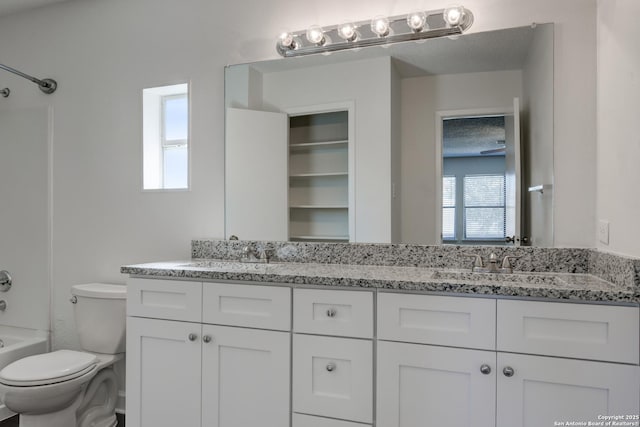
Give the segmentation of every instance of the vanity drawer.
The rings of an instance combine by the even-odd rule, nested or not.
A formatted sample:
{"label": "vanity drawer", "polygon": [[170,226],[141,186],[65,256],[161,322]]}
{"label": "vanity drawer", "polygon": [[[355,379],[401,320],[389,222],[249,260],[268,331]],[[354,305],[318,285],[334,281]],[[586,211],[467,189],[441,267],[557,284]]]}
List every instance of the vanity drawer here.
{"label": "vanity drawer", "polygon": [[339,336],[373,338],[373,293],[364,291],[319,290],[315,289],[294,289],[294,332]]}
{"label": "vanity drawer", "polygon": [[384,340],[494,350],[495,346],[495,333],[496,317],[495,300],[491,299],[391,293],[383,293],[378,293],[377,329],[378,339]]}
{"label": "vanity drawer", "polygon": [[639,360],[639,311],[637,307],[629,307],[564,303],[500,300],[497,307],[498,326],[497,331],[497,349],[503,351],[576,358],[638,364]]}
{"label": "vanity drawer", "polygon": [[292,417],[292,427],[366,427],[370,424],[353,423],[348,421],[312,416],[301,414],[294,413]]}
{"label": "vanity drawer", "polygon": [[202,282],[152,279],[129,278],[127,282],[127,316],[156,318],[194,322],[200,322],[202,318]]}
{"label": "vanity drawer", "polygon": [[203,290],[203,323],[287,331],[291,331],[291,289],[283,286],[266,286],[214,283],[205,283]]}
{"label": "vanity drawer", "polygon": [[293,334],[293,380],[292,389],[293,399],[292,404],[294,412],[316,415],[365,423],[372,423],[373,399],[372,379],[373,375],[372,341],[367,340],[301,335]]}

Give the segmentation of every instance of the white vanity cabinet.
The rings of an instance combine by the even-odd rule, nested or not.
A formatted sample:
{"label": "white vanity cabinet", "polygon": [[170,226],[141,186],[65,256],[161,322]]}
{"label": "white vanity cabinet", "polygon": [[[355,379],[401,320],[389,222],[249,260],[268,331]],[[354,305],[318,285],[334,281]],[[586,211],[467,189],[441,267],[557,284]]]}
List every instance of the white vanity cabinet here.
{"label": "white vanity cabinet", "polygon": [[495,374],[492,367],[495,367],[495,353],[491,352],[402,343],[394,343],[379,341],[377,359],[378,402],[377,425],[402,427],[415,426],[462,426],[489,427],[495,425]]}
{"label": "white vanity cabinet", "polygon": [[350,426],[354,423],[373,424],[373,293],[368,291],[355,291],[312,289],[294,289],[294,304],[292,384],[293,427],[305,427],[316,425],[324,427]]}
{"label": "white vanity cabinet", "polygon": [[[379,293],[378,298],[377,427],[471,426],[524,427],[553,426],[555,421],[598,421],[598,415],[638,415],[640,401],[640,368],[638,364],[638,308],[600,305],[502,300]],[[485,336],[482,341],[474,336]]]}
{"label": "white vanity cabinet", "polygon": [[498,352],[497,427],[553,426],[556,421],[573,421],[594,422],[599,421],[598,416],[607,415],[638,415],[638,410],[640,395],[640,382],[639,367],[630,365],[506,353]]}
{"label": "white vanity cabinet", "polygon": [[135,427],[232,427],[245,426],[288,427],[542,427],[565,421],[593,422],[606,415],[637,415],[640,410],[640,316],[638,307],[461,296],[424,295],[384,291],[292,287],[288,286],[130,278],[128,285],[127,316],[127,422]]}
{"label": "white vanity cabinet", "polygon": [[552,425],[556,421],[599,422],[598,415],[638,415],[640,402],[639,331],[638,307],[630,307],[507,300],[498,300],[497,305],[497,368],[498,372],[497,427],[519,427]]}
{"label": "white vanity cabinet", "polygon": [[201,325],[196,323],[131,317],[127,317],[126,386],[127,410],[127,424],[140,427],[187,426],[201,426],[201,388],[202,380],[201,376],[202,344],[199,338]]}
{"label": "white vanity cabinet", "polygon": [[[141,427],[173,427],[177,425],[217,427],[231,427],[247,425],[274,427],[288,426],[290,422],[290,332],[291,290],[286,287],[265,287],[131,278],[129,282],[129,291],[133,297],[128,302],[127,333],[127,420],[131,425]],[[199,302],[191,305],[185,294],[195,295],[199,291]],[[213,320],[220,324],[202,324]],[[260,327],[284,330],[265,330]]]}
{"label": "white vanity cabinet", "polygon": [[[486,427],[495,426],[496,353],[492,350],[495,346],[495,300],[469,298],[384,293],[378,293],[377,397],[377,427],[414,427],[435,426],[462,427]],[[455,348],[448,346],[476,348]]]}
{"label": "white vanity cabinet", "polygon": [[202,426],[213,427],[258,426],[280,427],[289,425],[290,413],[289,398],[290,382],[290,334],[285,332],[207,325],[203,325],[203,338],[210,337],[210,342],[202,345]]}

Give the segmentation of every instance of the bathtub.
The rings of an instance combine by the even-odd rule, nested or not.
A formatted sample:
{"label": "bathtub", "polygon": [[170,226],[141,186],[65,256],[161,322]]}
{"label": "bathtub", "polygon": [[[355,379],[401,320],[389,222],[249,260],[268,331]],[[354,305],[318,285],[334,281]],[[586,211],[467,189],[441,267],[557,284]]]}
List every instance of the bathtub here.
{"label": "bathtub", "polygon": [[[27,356],[47,352],[49,348],[48,332],[44,331],[6,326],[0,325],[0,370],[14,361]],[[15,414],[6,408],[5,405],[0,403],[0,421],[9,418]]]}

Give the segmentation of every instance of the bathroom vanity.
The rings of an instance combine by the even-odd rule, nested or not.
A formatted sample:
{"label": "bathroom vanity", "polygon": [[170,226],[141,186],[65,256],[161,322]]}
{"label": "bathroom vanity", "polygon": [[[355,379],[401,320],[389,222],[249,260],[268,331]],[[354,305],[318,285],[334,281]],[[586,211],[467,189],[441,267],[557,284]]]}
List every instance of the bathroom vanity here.
{"label": "bathroom vanity", "polygon": [[466,270],[406,266],[304,263],[241,263],[233,259],[197,259],[187,262],[142,264],[121,268],[128,278],[127,367],[127,421],[137,426],[210,426],[375,427],[442,426],[545,426],[568,421],[602,421],[602,416],[621,415],[636,423],[640,404],[639,327],[638,291],[585,273],[522,272],[509,275],[475,276]]}

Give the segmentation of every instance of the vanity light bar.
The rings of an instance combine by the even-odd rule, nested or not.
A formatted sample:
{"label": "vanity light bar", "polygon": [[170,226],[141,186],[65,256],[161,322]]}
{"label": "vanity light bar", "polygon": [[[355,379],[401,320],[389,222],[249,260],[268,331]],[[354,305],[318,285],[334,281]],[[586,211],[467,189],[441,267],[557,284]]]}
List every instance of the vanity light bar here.
{"label": "vanity light bar", "polygon": [[376,16],[370,21],[346,22],[325,28],[315,25],[305,31],[289,32],[282,33],[279,37],[275,48],[282,57],[291,57],[328,52],[408,41],[414,41],[440,37],[460,35],[472,25],[474,18],[472,12],[461,6],[455,6],[450,8],[431,11],[418,11],[405,15],[400,15],[392,17]]}

